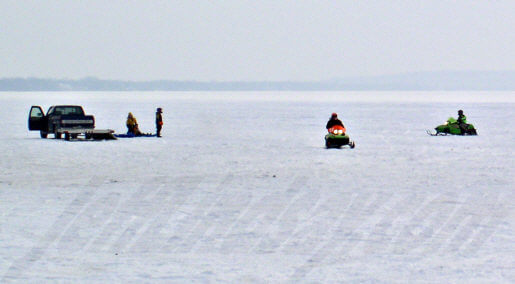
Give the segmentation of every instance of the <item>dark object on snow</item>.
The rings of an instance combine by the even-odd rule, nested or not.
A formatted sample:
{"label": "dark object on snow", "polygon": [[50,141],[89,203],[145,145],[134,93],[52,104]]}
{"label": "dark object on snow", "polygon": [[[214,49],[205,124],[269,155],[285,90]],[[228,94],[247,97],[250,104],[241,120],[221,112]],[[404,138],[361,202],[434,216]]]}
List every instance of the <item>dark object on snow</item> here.
{"label": "dark object on snow", "polygon": [[114,137],[117,138],[130,138],[147,137],[156,137],[156,134],[144,133],[143,133],[139,135],[135,135],[131,133],[126,133],[128,134],[114,134]]}

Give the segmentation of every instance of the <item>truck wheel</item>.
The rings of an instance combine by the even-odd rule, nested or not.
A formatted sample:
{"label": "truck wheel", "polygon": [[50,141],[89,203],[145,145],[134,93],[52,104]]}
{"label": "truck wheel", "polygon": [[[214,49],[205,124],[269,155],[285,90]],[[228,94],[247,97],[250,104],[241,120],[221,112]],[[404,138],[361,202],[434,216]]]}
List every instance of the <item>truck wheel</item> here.
{"label": "truck wheel", "polygon": [[58,132],[57,132],[54,134],[56,140],[57,139],[61,139],[61,136],[62,134]]}
{"label": "truck wheel", "polygon": [[48,133],[46,132],[40,131],[40,137],[43,138],[47,138]]}

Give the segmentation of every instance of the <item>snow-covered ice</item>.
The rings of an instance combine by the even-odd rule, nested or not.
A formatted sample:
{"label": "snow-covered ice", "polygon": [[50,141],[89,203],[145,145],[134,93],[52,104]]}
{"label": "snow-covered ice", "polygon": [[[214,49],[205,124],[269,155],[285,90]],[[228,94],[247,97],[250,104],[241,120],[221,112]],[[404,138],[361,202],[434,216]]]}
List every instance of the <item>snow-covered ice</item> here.
{"label": "snow-covered ice", "polygon": [[[0,93],[0,281],[131,282],[149,281],[176,282],[300,282],[515,282],[514,170],[515,134],[515,92],[352,92],[128,92],[80,93]],[[45,110],[52,104],[79,104],[96,117],[97,127],[125,132],[125,118],[130,110],[136,117],[143,132],[154,132],[154,108],[162,106],[164,121],[163,138],[143,138],[96,142],[67,142],[63,140],[40,139],[38,133],[27,131],[27,114],[31,105],[42,105]],[[461,108],[478,130],[478,137],[431,137],[425,133],[455,114]],[[357,146],[353,149],[324,149],[325,124],[331,112],[338,112]]]}

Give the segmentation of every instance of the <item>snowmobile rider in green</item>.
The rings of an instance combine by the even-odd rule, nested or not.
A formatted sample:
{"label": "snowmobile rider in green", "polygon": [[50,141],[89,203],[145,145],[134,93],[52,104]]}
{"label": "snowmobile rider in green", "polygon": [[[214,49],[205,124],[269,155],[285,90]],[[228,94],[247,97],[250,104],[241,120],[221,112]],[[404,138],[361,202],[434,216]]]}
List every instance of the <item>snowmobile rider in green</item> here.
{"label": "snowmobile rider in green", "polygon": [[163,123],[162,118],[162,108],[157,108],[156,113],[156,117],[155,121],[156,125],[156,135],[157,137],[161,137],[161,131]]}
{"label": "snowmobile rider in green", "polygon": [[458,116],[457,121],[459,125],[460,129],[463,135],[464,134],[465,134],[467,130],[468,125],[467,122],[466,116],[464,115],[463,110],[459,110],[458,112]]}
{"label": "snowmobile rider in green", "polygon": [[326,129],[329,129],[337,125],[344,127],[344,126],[341,120],[338,119],[338,117],[337,113],[332,113],[331,117],[327,123],[326,125]]}

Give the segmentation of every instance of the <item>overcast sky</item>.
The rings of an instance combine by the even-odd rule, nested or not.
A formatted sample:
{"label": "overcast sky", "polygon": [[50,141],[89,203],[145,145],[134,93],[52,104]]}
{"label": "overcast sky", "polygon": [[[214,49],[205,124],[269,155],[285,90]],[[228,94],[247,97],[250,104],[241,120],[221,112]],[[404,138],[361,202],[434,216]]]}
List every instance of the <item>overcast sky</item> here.
{"label": "overcast sky", "polygon": [[398,1],[278,1],[191,1],[113,1],[38,1],[0,0],[0,77],[79,78],[93,76],[104,79],[143,80],[165,79],[178,80],[321,80],[350,76],[390,74],[418,71],[457,70],[513,70],[515,65],[515,1],[418,1],[414,0]]}

